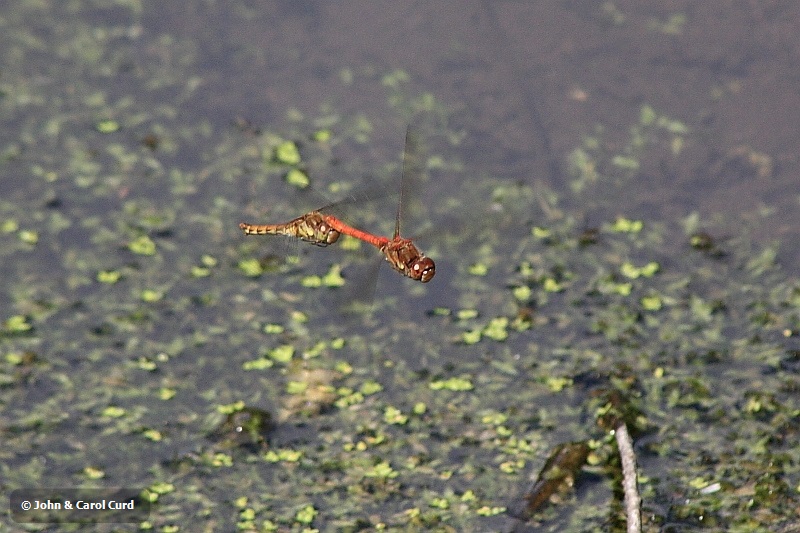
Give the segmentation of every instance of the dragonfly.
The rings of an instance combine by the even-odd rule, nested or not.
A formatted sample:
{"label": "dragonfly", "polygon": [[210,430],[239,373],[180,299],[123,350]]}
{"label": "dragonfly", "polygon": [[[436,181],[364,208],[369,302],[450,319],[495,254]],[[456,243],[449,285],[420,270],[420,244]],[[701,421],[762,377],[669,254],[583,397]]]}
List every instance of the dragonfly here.
{"label": "dragonfly", "polygon": [[321,247],[325,247],[336,242],[340,236],[340,232],[334,228],[320,210],[315,210],[294,219],[286,223],[272,224],[251,224],[242,222],[238,225],[245,235],[281,235],[294,237]]}
{"label": "dragonfly", "polygon": [[400,233],[404,189],[407,184],[411,154],[414,143],[413,135],[408,129],[406,135],[399,203],[396,217],[394,234],[391,238],[370,233],[347,224],[336,217],[324,212],[324,208],[312,211],[283,224],[256,224],[240,223],[239,226],[246,235],[258,235],[267,234],[292,236],[319,246],[326,246],[335,242],[342,233],[365,242],[377,248],[394,270],[407,277],[423,283],[429,282],[435,276],[435,264],[433,260],[421,253],[411,239],[402,237]]}

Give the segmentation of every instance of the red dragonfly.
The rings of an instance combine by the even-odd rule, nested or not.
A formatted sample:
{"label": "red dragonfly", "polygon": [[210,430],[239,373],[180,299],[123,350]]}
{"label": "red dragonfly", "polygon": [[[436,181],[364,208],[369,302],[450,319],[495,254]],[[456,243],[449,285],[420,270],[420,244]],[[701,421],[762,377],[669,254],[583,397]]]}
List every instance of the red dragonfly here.
{"label": "red dragonfly", "polygon": [[243,223],[238,224],[246,235],[272,234],[293,236],[319,246],[326,246],[335,242],[342,233],[366,242],[379,249],[394,270],[412,279],[426,283],[435,276],[435,264],[433,260],[421,253],[411,239],[400,237],[400,223],[403,201],[403,192],[409,169],[409,156],[413,142],[411,133],[407,130],[400,193],[400,201],[395,221],[395,230],[392,238],[372,234],[349,225],[332,215],[324,213],[320,209],[310,212],[283,224],[272,224],[258,225]]}

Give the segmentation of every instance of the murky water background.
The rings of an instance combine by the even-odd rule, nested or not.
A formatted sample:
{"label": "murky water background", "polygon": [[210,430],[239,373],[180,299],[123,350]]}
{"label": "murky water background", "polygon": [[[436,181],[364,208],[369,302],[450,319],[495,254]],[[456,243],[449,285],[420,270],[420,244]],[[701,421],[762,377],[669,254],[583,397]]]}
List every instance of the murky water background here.
{"label": "murky water background", "polygon": [[[599,390],[617,390],[639,411],[637,442],[644,520],[647,530],[792,528],[798,506],[798,281],[798,8],[791,3],[595,2],[252,2],[236,0],[157,4],[128,1],[12,1],[0,11],[0,246],[2,493],[24,487],[132,487],[144,489],[154,503],[149,522],[107,529],[206,530],[350,530],[387,528],[443,530],[607,530],[622,526],[616,472],[609,436],[595,426]],[[388,235],[393,229],[404,132],[413,123],[424,140],[425,170],[414,185],[403,228],[437,263],[436,278],[423,287],[383,267],[372,290],[375,250],[315,247],[241,235],[237,222],[282,222],[318,205],[284,177],[300,170],[316,190],[335,199],[377,185],[388,195],[344,210],[358,226]],[[524,526],[505,513],[560,442],[592,440],[595,452],[575,485]],[[302,161],[293,165],[275,159],[276,148],[289,140],[297,145]],[[369,313],[345,313],[352,298],[371,301]],[[5,515],[6,529],[22,528]]]}

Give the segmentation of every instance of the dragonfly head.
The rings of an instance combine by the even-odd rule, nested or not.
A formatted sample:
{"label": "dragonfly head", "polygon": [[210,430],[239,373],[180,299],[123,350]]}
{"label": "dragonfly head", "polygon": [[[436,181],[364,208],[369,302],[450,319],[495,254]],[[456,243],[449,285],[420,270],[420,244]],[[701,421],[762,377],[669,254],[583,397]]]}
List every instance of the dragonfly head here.
{"label": "dragonfly head", "polygon": [[424,283],[428,282],[435,276],[435,264],[433,260],[424,256],[422,256],[412,263],[410,271],[411,277]]}
{"label": "dragonfly head", "polygon": [[334,229],[327,224],[323,224],[323,225],[319,227],[320,234],[323,238],[325,245],[332,244],[336,242],[340,236],[340,232]]}

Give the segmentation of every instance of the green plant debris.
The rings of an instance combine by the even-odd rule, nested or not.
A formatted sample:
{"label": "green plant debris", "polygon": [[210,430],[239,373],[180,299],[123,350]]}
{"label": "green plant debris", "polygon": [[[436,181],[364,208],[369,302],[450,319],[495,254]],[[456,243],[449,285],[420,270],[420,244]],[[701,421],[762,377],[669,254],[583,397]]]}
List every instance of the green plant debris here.
{"label": "green plant debris", "polygon": [[292,141],[284,141],[276,146],[274,152],[274,160],[280,164],[289,165],[296,165],[300,163],[301,159],[300,153],[296,144]]}
{"label": "green plant debris", "polygon": [[380,462],[373,467],[366,471],[364,474],[365,477],[371,477],[386,480],[395,478],[400,474],[394,470],[388,462]]}
{"label": "green plant debris", "polygon": [[475,309],[462,309],[457,311],[456,316],[459,320],[469,320],[479,317],[479,312]]}
{"label": "green plant debris", "polygon": [[542,288],[547,292],[555,293],[563,291],[564,287],[561,283],[558,282],[554,279],[549,277],[544,279],[542,284]]}
{"label": "green plant debris", "polygon": [[469,391],[473,389],[472,381],[468,378],[462,377],[454,377],[443,380],[432,381],[429,386],[433,390],[465,391]]}
{"label": "green plant debris", "polygon": [[308,187],[310,184],[310,180],[307,174],[303,171],[299,169],[292,169],[287,172],[285,177],[285,181],[290,185],[294,186],[301,189]]}
{"label": "green plant debris", "polygon": [[231,455],[226,453],[219,452],[212,455],[207,463],[209,465],[216,468],[227,467],[231,467],[233,464],[233,459]]}
{"label": "green plant debris", "polygon": [[659,295],[655,294],[653,295],[649,295],[641,298],[640,302],[643,308],[648,311],[660,311],[664,304],[663,300]]}
{"label": "green plant debris", "polygon": [[170,388],[164,387],[159,390],[158,395],[159,399],[165,401],[170,400],[176,396],[177,390]]}
{"label": "green plant debris", "polygon": [[341,274],[341,266],[337,264],[332,265],[328,272],[321,278],[321,284],[327,287],[331,288],[335,288],[344,286],[345,280]]}
{"label": "green plant debris", "polygon": [[625,277],[632,279],[636,279],[640,277],[651,277],[660,270],[660,265],[656,262],[650,262],[641,267],[637,267],[627,261],[621,265],[620,270]]}
{"label": "green plant debris", "polygon": [[497,506],[495,507],[483,506],[475,510],[476,514],[480,516],[493,516],[505,513],[507,509],[504,507]]}
{"label": "green plant debris", "polygon": [[314,132],[313,139],[318,142],[324,143],[330,141],[332,134],[330,130],[325,129],[321,129]]}
{"label": "green plant debris", "polygon": [[283,333],[285,329],[282,325],[278,324],[265,324],[262,329],[263,329],[264,333],[271,335],[275,335]]}
{"label": "green plant debris", "polygon": [[471,265],[468,269],[469,274],[476,276],[486,276],[489,270],[488,266],[482,263],[476,263]]}
{"label": "green plant debris", "polygon": [[429,500],[429,505],[432,507],[444,510],[450,508],[450,502],[445,498],[436,497]]}
{"label": "green plant debris", "polygon": [[308,383],[302,382],[296,382],[290,381],[287,385],[286,390],[288,394],[301,394],[305,392],[308,388]]}
{"label": "green plant debris", "polygon": [[400,410],[396,408],[388,405],[384,411],[384,421],[389,424],[404,425],[408,422],[408,416],[404,414]]}
{"label": "green plant debris", "polygon": [[572,385],[572,379],[568,378],[560,377],[549,377],[546,379],[546,383],[549,389],[554,392],[559,392],[568,387]]}
{"label": "green plant debris", "polygon": [[39,240],[39,236],[37,232],[32,230],[21,230],[18,234],[20,240],[25,243],[31,245],[35,245]]}
{"label": "green plant debris", "polygon": [[324,353],[328,346],[327,342],[320,341],[310,348],[303,352],[303,359],[310,359],[319,356]]}
{"label": "green plant debris", "polygon": [[631,171],[635,171],[640,168],[640,164],[639,160],[629,156],[617,155],[612,158],[611,161],[612,164],[625,170]]}
{"label": "green plant debris", "polygon": [[613,232],[614,231],[620,233],[637,233],[643,230],[643,222],[639,220],[630,220],[626,218],[622,217],[618,217],[614,222],[611,228]]}
{"label": "green plant debris", "polygon": [[508,420],[508,416],[502,413],[494,412],[485,414],[481,418],[481,423],[496,426],[504,424]]}
{"label": "green plant debris", "polygon": [[238,262],[238,268],[246,275],[250,277],[255,277],[259,276],[264,272],[262,268],[261,263],[256,259],[244,259]]}
{"label": "green plant debris", "polygon": [[105,134],[114,133],[120,129],[119,123],[113,120],[107,119],[109,120],[101,120],[94,125],[98,132]]}
{"label": "green plant debris", "polygon": [[358,392],[346,387],[341,387],[336,392],[340,396],[335,402],[336,406],[343,409],[353,405],[359,404],[364,401],[364,393]]}
{"label": "green plant debris", "polygon": [[157,481],[142,491],[144,494],[149,502],[156,502],[161,495],[169,494],[175,490],[175,486],[170,483]]}
{"label": "green plant debris", "polygon": [[295,347],[292,345],[282,345],[269,350],[268,355],[269,358],[279,363],[285,364],[289,363],[292,359],[295,353]]}
{"label": "green plant debris", "polygon": [[295,521],[298,523],[307,525],[312,523],[316,516],[317,512],[313,505],[307,505],[298,511],[295,517]]}
{"label": "green plant debris", "polygon": [[306,276],[301,279],[300,283],[302,287],[309,288],[319,288],[323,286],[323,282],[321,277],[317,275],[309,275],[311,276]]}
{"label": "green plant debris", "polygon": [[140,369],[151,372],[157,370],[158,366],[157,363],[149,358],[144,357],[140,357],[137,361],[137,365]]}
{"label": "green plant debris", "polygon": [[478,329],[473,329],[462,333],[461,340],[464,344],[468,345],[472,345],[477,343],[481,340],[482,334],[482,330]]}
{"label": "green plant debris", "polygon": [[218,405],[216,408],[217,412],[226,415],[232,414],[242,410],[245,408],[245,403],[240,400],[231,404]]}
{"label": "green plant debris", "polygon": [[0,225],[0,232],[7,234],[13,233],[19,230],[19,225],[17,221],[13,219],[8,219],[3,221]]}
{"label": "green plant debris", "polygon": [[16,352],[6,353],[4,359],[8,364],[13,366],[17,365],[21,365],[25,362],[25,358],[24,354]]}
{"label": "green plant debris", "polygon": [[161,291],[153,289],[144,289],[140,294],[140,298],[145,302],[156,302],[162,299],[164,295]]}
{"label": "green plant debris", "polygon": [[367,396],[375,394],[383,390],[383,388],[381,384],[372,380],[368,380],[362,384],[359,390],[363,395]]}
{"label": "green plant debris", "polygon": [[598,164],[594,157],[586,150],[581,148],[576,148],[569,153],[568,162],[570,173],[574,178],[572,185],[573,191],[580,193],[588,186],[597,182],[601,179],[597,168]]}
{"label": "green plant debris", "polygon": [[527,301],[531,298],[532,294],[532,290],[528,286],[525,285],[521,286],[513,287],[512,292],[515,299],[522,302]]}
{"label": "green plant debris", "polygon": [[534,226],[531,231],[532,234],[535,238],[545,240],[543,239],[548,239],[552,237],[552,231],[548,228],[540,227],[538,226]]}
{"label": "green plant debris", "polygon": [[122,273],[118,271],[100,271],[97,275],[97,280],[102,283],[110,284],[114,284],[122,279]]}
{"label": "green plant debris", "polygon": [[122,417],[126,415],[126,409],[116,406],[109,406],[102,411],[102,416],[110,418],[118,418]]}
{"label": "green plant debris", "polygon": [[335,370],[343,374],[350,374],[353,372],[353,368],[350,364],[345,361],[338,361],[335,366]]}
{"label": "green plant debris", "polygon": [[104,478],[106,474],[102,469],[90,466],[84,467],[83,473],[86,478],[90,480],[96,480]]}
{"label": "green plant debris", "polygon": [[156,245],[147,235],[143,235],[138,237],[129,243],[128,247],[134,254],[149,256],[155,255],[156,251]]}
{"label": "green plant debris", "polygon": [[164,437],[163,433],[157,430],[153,429],[148,429],[143,432],[143,436],[149,440],[155,442],[161,442]]}
{"label": "green plant debris", "polygon": [[482,335],[487,337],[496,341],[505,341],[508,337],[508,332],[507,330],[509,323],[508,317],[498,317],[493,319],[487,324],[482,333]]}
{"label": "green plant debris", "polygon": [[274,463],[278,462],[297,463],[302,459],[303,455],[301,451],[283,448],[278,450],[270,450],[264,455],[264,459],[269,462]]}
{"label": "green plant debris", "polygon": [[290,314],[290,318],[292,322],[299,323],[306,323],[309,319],[307,314],[299,311],[292,311]]}
{"label": "green plant debris", "polygon": [[332,349],[337,350],[343,349],[346,345],[346,339],[345,339],[341,337],[331,339],[330,346]]}
{"label": "green plant debris", "polygon": [[3,326],[6,331],[12,333],[22,333],[30,331],[32,329],[32,325],[28,322],[28,318],[22,315],[15,315],[10,317],[5,321]]}
{"label": "green plant debris", "polygon": [[197,278],[208,277],[211,273],[210,268],[194,265],[191,270],[191,276]]}
{"label": "green plant debris", "polygon": [[247,361],[242,365],[243,369],[247,371],[258,370],[264,370],[272,367],[276,364],[272,359],[264,358],[260,358],[252,361]]}

